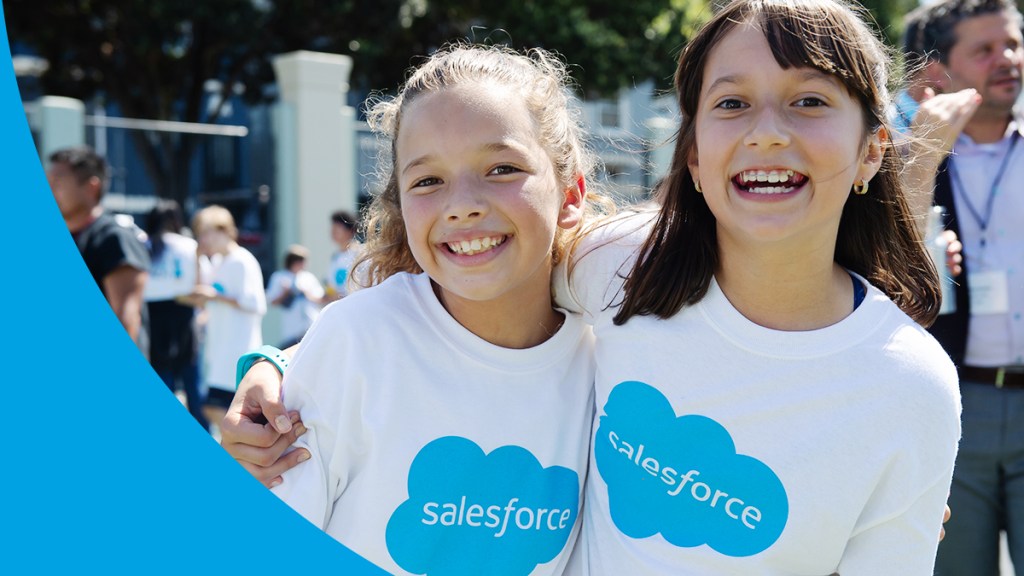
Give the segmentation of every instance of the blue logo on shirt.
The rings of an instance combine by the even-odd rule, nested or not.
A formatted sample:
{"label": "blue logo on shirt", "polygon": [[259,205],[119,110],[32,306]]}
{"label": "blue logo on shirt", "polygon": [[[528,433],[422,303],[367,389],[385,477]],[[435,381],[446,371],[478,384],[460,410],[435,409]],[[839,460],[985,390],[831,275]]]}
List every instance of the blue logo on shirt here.
{"label": "blue logo on shirt", "polygon": [[622,533],[634,538],[645,538],[660,533],[671,544],[681,547],[694,547],[706,544],[723,555],[738,557],[754,555],[769,548],[781,535],[788,519],[788,498],[781,481],[769,467],[755,458],[737,453],[735,445],[728,431],[712,419],[697,415],[677,416],[668,400],[656,389],[644,382],[621,382],[612,390],[600,419],[594,450],[598,469],[607,486],[612,520]]}
{"label": "blue logo on shirt", "polygon": [[343,268],[336,271],[335,280],[335,285],[340,287],[344,285],[348,275],[348,270]]}
{"label": "blue logo on shirt", "polygon": [[497,576],[527,575],[538,565],[553,560],[564,549],[578,514],[580,482],[576,471],[560,466],[544,468],[530,452],[518,446],[502,446],[487,454],[471,440],[452,436],[435,440],[425,446],[414,459],[408,475],[409,499],[402,503],[390,518],[386,531],[386,545],[395,562],[409,572],[434,576],[469,576],[484,573]]}

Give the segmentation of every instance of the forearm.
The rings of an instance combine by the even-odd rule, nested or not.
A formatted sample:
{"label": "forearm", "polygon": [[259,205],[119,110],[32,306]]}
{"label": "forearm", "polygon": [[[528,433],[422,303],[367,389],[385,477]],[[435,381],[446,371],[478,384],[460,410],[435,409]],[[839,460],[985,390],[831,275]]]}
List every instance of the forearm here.
{"label": "forearm", "polygon": [[228,305],[237,309],[241,309],[238,299],[219,293],[212,297],[212,301],[222,303]]}
{"label": "forearm", "polygon": [[933,200],[935,178],[939,166],[952,149],[955,142],[976,111],[981,99],[975,89],[965,89],[960,91],[927,97],[922,101],[911,125],[906,166],[901,177],[909,206],[923,237],[927,229],[927,215]]}
{"label": "forearm", "polygon": [[111,302],[111,307],[120,322],[128,334],[133,340],[137,340],[141,327],[141,313],[142,297],[137,298],[128,298],[122,299],[117,303]]}
{"label": "forearm", "polygon": [[254,303],[252,298],[239,297],[239,298],[234,297],[221,293],[217,293],[212,299],[213,301],[222,303],[242,311],[257,314],[262,314],[265,310],[261,310],[259,306]]}
{"label": "forearm", "polygon": [[106,276],[103,280],[103,286],[109,305],[127,332],[133,339],[137,339],[141,328],[142,306],[144,306],[143,292],[148,273],[127,266],[123,266]]}

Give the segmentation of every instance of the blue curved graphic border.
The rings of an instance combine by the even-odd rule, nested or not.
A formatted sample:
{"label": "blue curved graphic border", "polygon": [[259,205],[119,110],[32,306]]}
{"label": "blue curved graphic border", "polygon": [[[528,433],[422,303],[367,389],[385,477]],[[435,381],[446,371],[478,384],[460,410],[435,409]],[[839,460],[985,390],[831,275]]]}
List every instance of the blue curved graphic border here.
{"label": "blue curved graphic border", "polygon": [[1,479],[4,564],[9,573],[47,574],[102,571],[111,574],[313,573],[385,574],[304,521],[242,470],[203,432],[157,378],[121,328],[89,276],[56,209],[29,131],[14,76],[5,24],[0,15],[0,168],[5,215],[0,231],[3,252],[0,299],[5,309],[0,336],[4,358],[0,396],[6,437]]}

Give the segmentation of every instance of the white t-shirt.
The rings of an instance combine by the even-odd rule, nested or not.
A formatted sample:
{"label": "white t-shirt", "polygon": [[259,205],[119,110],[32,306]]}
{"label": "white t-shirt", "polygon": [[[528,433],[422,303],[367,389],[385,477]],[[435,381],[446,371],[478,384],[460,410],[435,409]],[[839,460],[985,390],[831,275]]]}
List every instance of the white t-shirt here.
{"label": "white t-shirt", "polygon": [[351,276],[352,268],[362,249],[362,245],[353,241],[347,250],[342,250],[335,252],[332,256],[327,278],[327,286],[334,292],[342,296],[346,296],[352,291]]}
{"label": "white t-shirt", "polygon": [[[959,437],[959,398],[955,369],[936,341],[873,286],[851,316],[828,328],[803,332],[776,331],[751,323],[731,305],[715,281],[702,301],[667,319],[637,315],[622,326],[613,325],[623,274],[630,270],[647,228],[630,219],[589,239],[580,254],[627,229],[634,231],[580,259],[573,273],[572,296],[593,325],[597,341],[596,418],[582,542],[590,574],[757,575],[816,574],[930,576]],[[560,304],[570,297],[562,285]]]}
{"label": "white t-shirt", "polygon": [[273,273],[269,279],[266,295],[267,301],[274,301],[286,291],[291,290],[296,294],[288,306],[283,306],[282,321],[282,340],[289,340],[301,338],[312,324],[320,311],[320,305],[309,298],[319,301],[324,295],[324,290],[314,274],[306,270],[301,270],[296,274],[288,270],[278,270]]}
{"label": "white t-shirt", "polygon": [[207,305],[208,315],[204,358],[206,365],[205,382],[211,387],[234,392],[235,386],[235,371],[238,358],[245,353],[262,345],[261,320],[266,311],[266,304],[261,267],[253,255],[242,247],[237,247],[221,258],[214,259],[211,272],[212,284],[217,291],[238,301],[240,308],[212,300]]}
{"label": "white t-shirt", "polygon": [[325,308],[305,338],[284,379],[285,406],[301,412],[307,431],[296,444],[309,449],[312,459],[289,471],[274,492],[302,515],[342,543],[392,573],[507,574],[562,574],[578,533],[593,411],[592,331],[576,315],[568,314],[562,327],[548,341],[529,349],[506,349],[486,342],[459,325],[438,302],[427,275],[398,274],[377,286],[357,292]]}
{"label": "white t-shirt", "polygon": [[191,293],[196,284],[197,264],[197,241],[176,233],[166,232],[161,235],[165,247],[159,258],[153,259],[143,293],[145,302],[165,301]]}

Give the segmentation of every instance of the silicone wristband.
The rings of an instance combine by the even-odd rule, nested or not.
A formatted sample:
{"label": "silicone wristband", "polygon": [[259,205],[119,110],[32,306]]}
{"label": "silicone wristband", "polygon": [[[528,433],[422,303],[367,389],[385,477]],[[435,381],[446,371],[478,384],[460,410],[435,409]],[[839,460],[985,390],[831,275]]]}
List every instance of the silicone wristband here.
{"label": "silicone wristband", "polygon": [[289,365],[289,360],[282,350],[270,345],[265,345],[256,350],[248,352],[239,358],[236,367],[236,390],[244,376],[254,364],[262,360],[267,360],[277,368],[279,372],[283,375],[285,370]]}

